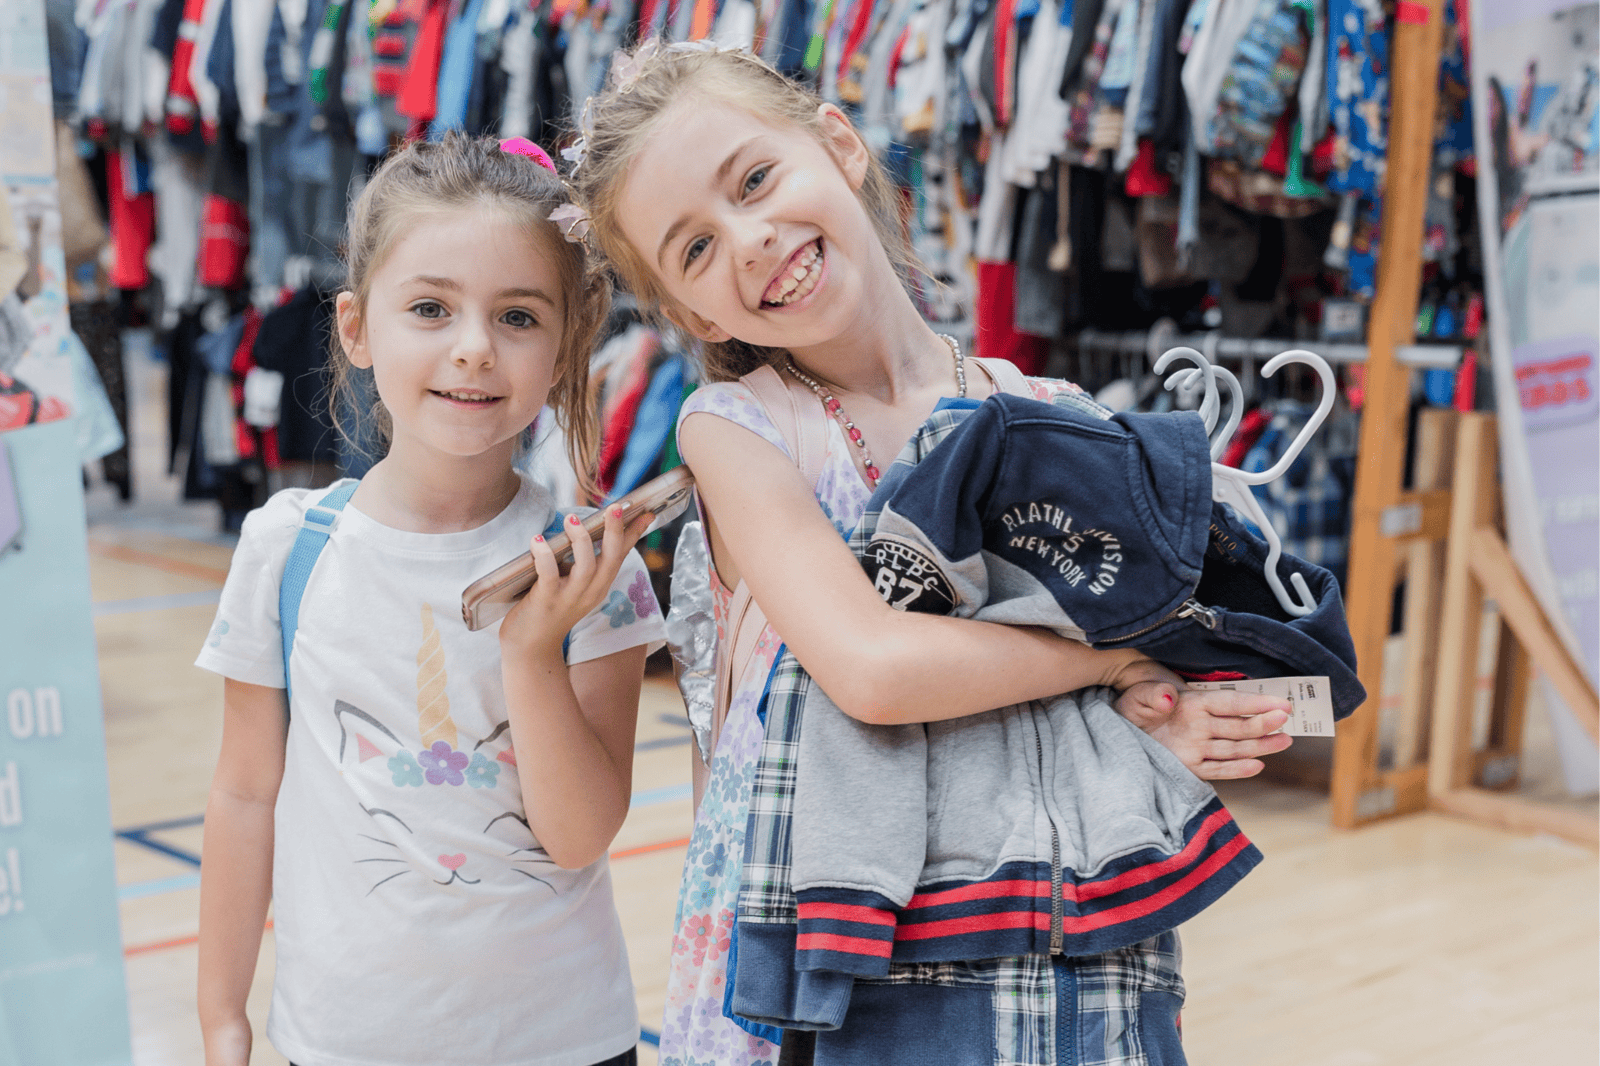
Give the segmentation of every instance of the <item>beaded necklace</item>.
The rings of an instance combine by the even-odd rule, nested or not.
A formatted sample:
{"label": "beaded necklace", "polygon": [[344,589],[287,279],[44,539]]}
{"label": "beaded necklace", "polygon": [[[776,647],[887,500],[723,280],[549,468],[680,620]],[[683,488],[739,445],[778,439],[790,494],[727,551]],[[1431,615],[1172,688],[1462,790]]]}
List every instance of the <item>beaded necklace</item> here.
{"label": "beaded necklace", "polygon": [[[826,409],[841,425],[847,436],[860,451],[862,460],[870,485],[876,489],[881,477],[880,472],[871,457],[861,432],[845,413],[840,402],[824,386],[801,370],[791,357],[785,365],[788,371],[817,395]],[[963,399],[967,393],[967,385],[964,365],[964,355],[958,342],[951,335],[939,334],[940,338],[950,347],[953,356],[958,387],[957,396]]]}

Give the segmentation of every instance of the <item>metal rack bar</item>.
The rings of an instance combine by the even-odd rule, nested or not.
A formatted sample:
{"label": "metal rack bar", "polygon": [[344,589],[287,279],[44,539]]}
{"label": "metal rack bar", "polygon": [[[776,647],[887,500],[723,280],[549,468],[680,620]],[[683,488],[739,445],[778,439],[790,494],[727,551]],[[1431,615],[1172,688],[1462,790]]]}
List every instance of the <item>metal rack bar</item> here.
{"label": "metal rack bar", "polygon": [[[1251,339],[1227,337],[1219,334],[1174,334],[1158,337],[1159,351],[1165,351],[1176,346],[1188,346],[1218,358],[1268,360],[1284,351],[1298,348],[1313,352],[1333,363],[1364,363],[1369,355],[1366,344],[1267,338]],[[1459,345],[1437,344],[1398,345],[1395,355],[1398,361],[1413,369],[1456,369],[1465,350]],[[1147,354],[1150,350],[1150,331],[1115,332],[1086,329],[1078,333],[1079,348],[1130,354]]]}

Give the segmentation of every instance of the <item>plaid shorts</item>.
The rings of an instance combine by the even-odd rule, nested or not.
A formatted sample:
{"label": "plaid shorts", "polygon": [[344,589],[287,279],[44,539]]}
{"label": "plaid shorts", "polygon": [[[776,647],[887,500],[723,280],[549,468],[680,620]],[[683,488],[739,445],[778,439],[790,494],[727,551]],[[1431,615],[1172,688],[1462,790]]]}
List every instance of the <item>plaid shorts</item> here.
{"label": "plaid shorts", "polygon": [[1129,947],[1092,956],[1053,958],[1035,955],[966,963],[894,964],[886,978],[858,979],[843,1028],[815,1033],[815,1066],[852,1066],[869,1063],[933,1062],[954,1066],[1185,1066],[1178,1034],[1178,1016],[1185,994],[1180,972],[1181,950],[1176,932],[1167,932]]}

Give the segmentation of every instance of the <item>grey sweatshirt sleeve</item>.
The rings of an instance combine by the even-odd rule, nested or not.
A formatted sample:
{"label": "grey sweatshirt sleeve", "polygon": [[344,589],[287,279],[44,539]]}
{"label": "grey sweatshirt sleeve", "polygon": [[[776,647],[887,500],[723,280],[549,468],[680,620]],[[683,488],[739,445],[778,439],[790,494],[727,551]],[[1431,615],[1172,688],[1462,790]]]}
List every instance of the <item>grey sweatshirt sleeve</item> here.
{"label": "grey sweatshirt sleeve", "polygon": [[[805,709],[799,745],[793,833],[793,885],[797,894],[819,889],[836,889],[852,894],[867,893],[882,897],[882,907],[904,908],[913,894],[924,863],[927,820],[927,731],[924,725],[868,726],[848,716],[814,684]],[[806,907],[801,905],[801,933],[807,931]],[[884,957],[881,971],[887,973],[888,959]]]}

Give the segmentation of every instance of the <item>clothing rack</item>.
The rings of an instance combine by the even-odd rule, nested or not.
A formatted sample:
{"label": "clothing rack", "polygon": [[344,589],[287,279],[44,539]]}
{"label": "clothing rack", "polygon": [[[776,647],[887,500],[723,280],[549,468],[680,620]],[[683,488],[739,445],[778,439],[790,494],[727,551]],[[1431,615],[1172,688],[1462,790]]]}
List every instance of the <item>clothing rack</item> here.
{"label": "clothing rack", "polygon": [[[1243,338],[1227,337],[1215,332],[1199,334],[1163,334],[1156,330],[1116,332],[1085,329],[1076,334],[1079,349],[1124,354],[1157,354],[1178,346],[1188,346],[1215,358],[1268,360],[1284,351],[1297,348],[1312,352],[1333,363],[1354,364],[1367,362],[1368,346],[1363,344],[1272,338]],[[1396,347],[1395,359],[1413,369],[1454,369],[1459,365],[1464,349],[1459,345],[1437,344],[1410,344]]]}
{"label": "clothing rack", "polygon": [[[1436,544],[1447,527],[1451,493],[1404,488],[1410,370],[1399,354],[1415,340],[1422,268],[1422,251],[1446,0],[1418,0],[1394,23],[1391,62],[1391,111],[1380,252],[1375,295],[1368,318],[1368,357],[1349,552],[1349,580],[1346,587],[1347,617],[1368,702],[1342,723],[1335,738],[1330,785],[1330,814],[1334,826],[1347,829],[1428,807],[1428,764],[1423,752],[1413,749],[1406,764],[1381,758],[1380,709],[1384,677],[1384,654],[1396,586],[1403,572],[1402,555],[1412,541]],[[1440,616],[1415,599],[1433,591],[1434,581],[1412,581],[1406,588],[1408,625],[1404,638],[1420,650],[1419,661],[1438,669]],[[1430,679],[1418,677],[1415,684],[1425,687]]]}

